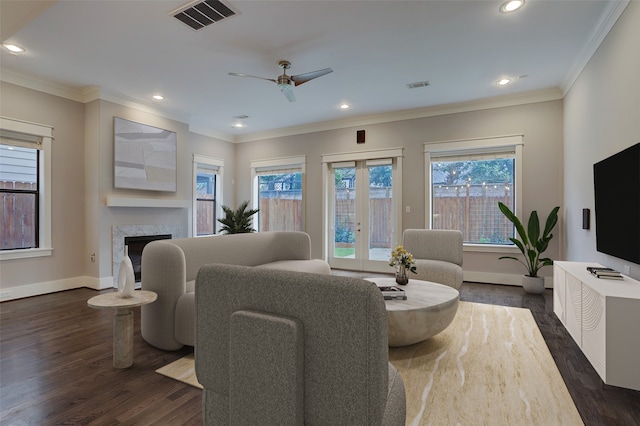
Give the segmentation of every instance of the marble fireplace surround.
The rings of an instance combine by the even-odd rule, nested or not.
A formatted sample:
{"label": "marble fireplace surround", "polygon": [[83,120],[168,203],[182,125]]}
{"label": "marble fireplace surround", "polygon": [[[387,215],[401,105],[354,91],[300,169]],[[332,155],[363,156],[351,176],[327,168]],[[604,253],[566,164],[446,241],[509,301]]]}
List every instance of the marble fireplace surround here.
{"label": "marble fireplace surround", "polygon": [[[183,238],[179,224],[150,224],[148,225],[116,225],[112,226],[112,260],[113,282],[115,288],[117,284],[120,264],[124,255],[124,245],[125,237],[129,237],[170,234],[174,238]],[[139,288],[140,283],[136,283],[136,288]]]}

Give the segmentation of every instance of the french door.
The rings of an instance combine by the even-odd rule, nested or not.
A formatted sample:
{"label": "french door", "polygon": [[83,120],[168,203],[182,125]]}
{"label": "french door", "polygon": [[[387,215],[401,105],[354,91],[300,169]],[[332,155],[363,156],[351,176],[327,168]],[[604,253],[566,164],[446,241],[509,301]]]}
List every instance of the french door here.
{"label": "french door", "polygon": [[400,220],[401,200],[399,165],[401,161],[396,157],[360,159],[350,161],[335,161],[327,164],[327,176],[326,193],[327,197],[325,242],[327,242],[327,258],[333,268],[363,271],[372,271],[391,272],[388,265],[391,249],[399,243],[398,239],[401,234],[401,224]]}

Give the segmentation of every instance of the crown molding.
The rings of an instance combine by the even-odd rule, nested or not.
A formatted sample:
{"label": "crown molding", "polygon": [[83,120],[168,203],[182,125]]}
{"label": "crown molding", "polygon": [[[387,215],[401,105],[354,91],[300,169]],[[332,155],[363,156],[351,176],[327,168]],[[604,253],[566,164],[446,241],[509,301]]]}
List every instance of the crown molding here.
{"label": "crown molding", "polygon": [[457,113],[520,105],[562,99],[564,94],[560,88],[555,88],[452,104],[398,111],[382,114],[361,116],[348,119],[332,120],[304,125],[252,133],[244,135],[233,135],[200,126],[191,125],[189,116],[183,113],[161,109],[150,103],[146,103],[119,93],[111,92],[96,86],[91,86],[80,89],[76,89],[6,70],[0,68],[0,80],[42,92],[83,103],[87,103],[97,100],[104,100],[181,122],[189,125],[189,131],[195,133],[232,143],[239,143],[339,129],[429,117]]}
{"label": "crown molding", "polygon": [[83,90],[59,84],[46,80],[16,72],[5,68],[0,68],[0,81],[6,82],[12,84],[41,92],[71,100],[84,103],[84,95]]}
{"label": "crown molding", "polygon": [[553,88],[542,90],[512,95],[482,99],[473,101],[400,111],[383,114],[362,116],[354,118],[321,122],[305,125],[235,136],[232,142],[237,143],[249,142],[280,137],[291,136],[308,133],[392,122],[465,112],[513,106],[562,99],[563,95],[559,88]]}
{"label": "crown molding", "polygon": [[564,97],[580,75],[607,35],[624,11],[630,2],[630,0],[608,0],[607,4],[598,23],[592,32],[590,37],[570,69],[560,86]]}
{"label": "crown molding", "polygon": [[97,86],[90,86],[79,89],[71,87],[19,73],[13,71],[8,69],[0,68],[0,81],[6,82],[12,84],[85,104],[98,100],[104,100],[122,105],[184,123],[189,123],[189,116],[183,113],[160,108],[152,103],[147,103],[138,99],[132,98],[122,94],[106,90]]}
{"label": "crown molding", "polygon": [[202,135],[223,141],[228,142],[234,142],[234,135],[229,134],[217,131],[212,129],[194,125],[189,124],[189,132]]}
{"label": "crown molding", "polygon": [[164,109],[152,103],[150,103],[115,92],[107,90],[97,86],[91,86],[83,89],[84,101],[86,103],[98,100],[103,100],[163,117],[181,122],[187,124],[189,123],[189,115],[181,112]]}

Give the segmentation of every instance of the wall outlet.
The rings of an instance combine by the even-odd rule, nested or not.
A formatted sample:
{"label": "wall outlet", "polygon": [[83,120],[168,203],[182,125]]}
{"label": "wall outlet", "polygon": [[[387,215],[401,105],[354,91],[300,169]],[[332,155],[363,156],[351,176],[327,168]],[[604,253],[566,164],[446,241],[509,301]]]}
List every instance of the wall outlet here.
{"label": "wall outlet", "polygon": [[405,205],[405,213],[409,213],[411,212],[411,208],[408,204],[406,207]]}
{"label": "wall outlet", "polygon": [[5,299],[10,297],[11,296],[11,292],[9,291],[0,291],[0,299]]}
{"label": "wall outlet", "polygon": [[623,269],[622,273],[625,275],[630,275],[630,265],[623,265]]}

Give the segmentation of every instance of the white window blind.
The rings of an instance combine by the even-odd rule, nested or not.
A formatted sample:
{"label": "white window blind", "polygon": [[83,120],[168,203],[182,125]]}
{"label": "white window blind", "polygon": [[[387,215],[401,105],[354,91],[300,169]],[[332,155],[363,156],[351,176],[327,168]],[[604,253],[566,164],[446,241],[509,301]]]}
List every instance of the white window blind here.
{"label": "white window blind", "polygon": [[458,161],[481,160],[488,160],[508,158],[514,158],[516,154],[515,146],[509,146],[507,147],[473,149],[450,151],[445,151],[431,152],[430,155],[432,161],[438,161],[438,160],[451,162]]}

